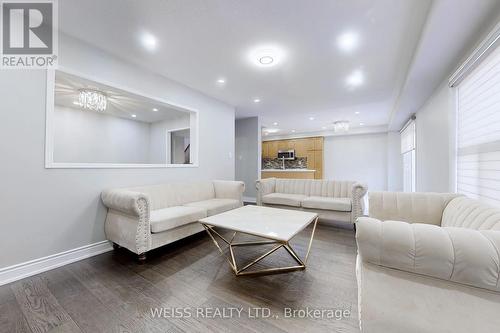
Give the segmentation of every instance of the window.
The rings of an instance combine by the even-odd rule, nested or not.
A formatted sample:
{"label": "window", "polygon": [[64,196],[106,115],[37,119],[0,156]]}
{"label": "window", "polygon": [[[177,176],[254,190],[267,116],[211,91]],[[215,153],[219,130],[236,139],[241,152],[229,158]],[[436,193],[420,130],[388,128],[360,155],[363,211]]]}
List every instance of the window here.
{"label": "window", "polygon": [[404,192],[414,192],[416,185],[415,154],[416,139],[415,128],[415,121],[411,119],[407,124],[401,131],[401,152],[403,159],[403,188]]}
{"label": "window", "polygon": [[474,69],[459,85],[457,91],[457,191],[466,195],[494,205],[500,205],[500,48],[497,48]]}

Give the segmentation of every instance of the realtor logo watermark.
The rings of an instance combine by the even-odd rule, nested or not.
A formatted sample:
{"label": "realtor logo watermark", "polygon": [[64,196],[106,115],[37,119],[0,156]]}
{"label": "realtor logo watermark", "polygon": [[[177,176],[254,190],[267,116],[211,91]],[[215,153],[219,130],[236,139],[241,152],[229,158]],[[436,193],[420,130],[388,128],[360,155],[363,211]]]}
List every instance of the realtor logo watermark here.
{"label": "realtor logo watermark", "polygon": [[0,12],[1,24],[1,57],[0,68],[21,69],[44,69],[57,67],[58,36],[57,33],[57,0],[33,0],[28,2],[19,0],[0,0],[1,8]]}

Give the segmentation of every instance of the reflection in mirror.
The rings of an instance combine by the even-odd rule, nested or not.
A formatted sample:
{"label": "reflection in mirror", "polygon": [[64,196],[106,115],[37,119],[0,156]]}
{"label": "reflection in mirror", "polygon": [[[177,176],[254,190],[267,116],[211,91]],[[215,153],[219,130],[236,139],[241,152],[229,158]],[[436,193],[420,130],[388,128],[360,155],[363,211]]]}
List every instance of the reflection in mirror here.
{"label": "reflection in mirror", "polygon": [[54,105],[51,116],[47,118],[51,121],[48,142],[51,150],[48,154],[49,166],[76,164],[96,164],[96,167],[114,165],[155,165],[166,166],[171,164],[186,165],[196,164],[195,143],[197,112],[177,107],[152,99],[56,70],[54,88]]}
{"label": "reflection in mirror", "polygon": [[183,128],[185,129],[172,130],[167,134],[167,138],[170,138],[170,143],[166,143],[170,148],[169,159],[166,163],[175,164],[190,164],[190,128]]}

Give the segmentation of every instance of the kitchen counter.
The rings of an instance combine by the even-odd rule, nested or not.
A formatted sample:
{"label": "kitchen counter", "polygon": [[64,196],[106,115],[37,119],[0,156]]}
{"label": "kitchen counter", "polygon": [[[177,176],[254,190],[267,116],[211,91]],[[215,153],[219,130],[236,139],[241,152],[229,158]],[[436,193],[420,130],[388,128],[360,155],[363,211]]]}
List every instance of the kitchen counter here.
{"label": "kitchen counter", "polygon": [[261,179],[270,178],[279,178],[300,179],[314,179],[315,174],[315,170],[311,169],[261,169]]}

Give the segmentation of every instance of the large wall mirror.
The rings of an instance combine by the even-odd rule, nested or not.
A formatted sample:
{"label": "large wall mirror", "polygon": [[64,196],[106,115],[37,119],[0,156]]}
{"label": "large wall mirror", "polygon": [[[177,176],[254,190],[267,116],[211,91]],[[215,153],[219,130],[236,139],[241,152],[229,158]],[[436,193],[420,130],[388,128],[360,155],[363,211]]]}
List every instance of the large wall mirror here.
{"label": "large wall mirror", "polygon": [[140,167],[192,167],[198,164],[197,144],[198,116],[197,111],[178,106],[125,89],[102,83],[67,72],[59,71],[48,71],[47,88],[47,124],[46,147],[46,168],[87,168]]}

